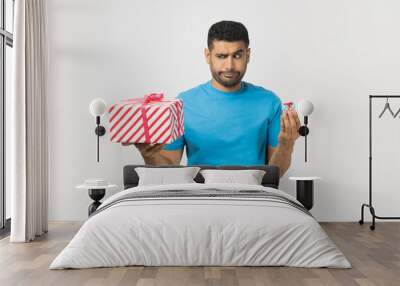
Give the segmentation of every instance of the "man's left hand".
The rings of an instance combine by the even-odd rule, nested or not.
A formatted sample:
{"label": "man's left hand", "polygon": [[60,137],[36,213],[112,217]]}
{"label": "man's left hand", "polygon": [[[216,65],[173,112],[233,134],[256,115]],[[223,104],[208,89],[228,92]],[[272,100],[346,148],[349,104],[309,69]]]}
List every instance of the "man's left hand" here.
{"label": "man's left hand", "polygon": [[291,149],[293,148],[295,141],[300,135],[298,131],[300,127],[300,121],[297,112],[294,110],[284,110],[281,116],[281,129],[280,133],[278,137],[280,147]]}

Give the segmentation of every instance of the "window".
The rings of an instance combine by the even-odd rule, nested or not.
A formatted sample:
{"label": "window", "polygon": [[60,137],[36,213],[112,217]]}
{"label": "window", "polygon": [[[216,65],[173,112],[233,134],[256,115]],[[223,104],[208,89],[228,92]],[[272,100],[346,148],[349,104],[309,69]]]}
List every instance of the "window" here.
{"label": "window", "polygon": [[11,73],[13,62],[12,56],[13,38],[14,6],[14,0],[0,0],[0,25],[1,23],[0,31],[0,61],[1,65],[0,70],[0,93],[1,97],[0,102],[0,237],[6,232],[9,232],[10,218],[10,194],[6,193],[5,182],[5,106],[6,102],[5,101],[6,96],[11,92]]}

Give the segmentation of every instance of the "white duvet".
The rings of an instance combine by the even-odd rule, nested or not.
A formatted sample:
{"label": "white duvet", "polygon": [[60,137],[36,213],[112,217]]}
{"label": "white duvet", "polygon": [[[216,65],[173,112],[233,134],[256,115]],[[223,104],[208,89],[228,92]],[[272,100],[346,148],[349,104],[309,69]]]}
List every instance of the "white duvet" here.
{"label": "white duvet", "polygon": [[[158,198],[135,201],[122,201],[106,208],[88,219],[71,241],[50,265],[51,269],[105,267],[136,265],[157,266],[278,266],[351,268],[351,265],[314,218],[290,205],[260,199],[232,198],[204,198],[190,197],[185,199],[173,198]],[[261,190],[276,193],[297,202],[294,197],[276,189],[261,186],[237,184],[193,184],[179,184],[135,187],[118,193],[105,200],[99,209],[121,197],[133,192],[176,190],[202,190],[206,188],[217,188],[223,190]]]}

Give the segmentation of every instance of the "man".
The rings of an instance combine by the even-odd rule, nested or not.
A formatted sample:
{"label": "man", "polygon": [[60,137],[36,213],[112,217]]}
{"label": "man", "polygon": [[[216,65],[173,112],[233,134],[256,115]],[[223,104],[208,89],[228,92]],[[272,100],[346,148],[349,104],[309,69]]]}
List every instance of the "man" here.
{"label": "man", "polygon": [[295,140],[299,137],[298,130],[300,126],[299,117],[295,111],[282,111],[282,104],[280,99],[272,92],[258,86],[242,81],[250,58],[249,38],[247,30],[243,24],[231,21],[221,21],[211,26],[208,33],[208,46],[205,50],[205,57],[212,75],[211,81],[179,94],[177,98],[182,99],[184,107],[184,135],[169,144],[149,144],[139,143],[135,144],[141,153],[146,164],[155,165],[179,165],[185,145],[189,165],[205,164],[210,165],[261,165],[266,163],[280,167],[280,177],[286,172],[290,165]]}

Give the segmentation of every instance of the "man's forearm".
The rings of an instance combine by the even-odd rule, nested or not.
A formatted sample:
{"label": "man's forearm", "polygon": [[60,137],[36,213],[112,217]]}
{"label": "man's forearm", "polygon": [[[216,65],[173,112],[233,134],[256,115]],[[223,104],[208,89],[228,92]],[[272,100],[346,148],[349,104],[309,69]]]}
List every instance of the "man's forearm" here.
{"label": "man's forearm", "polygon": [[293,151],[293,146],[281,146],[279,144],[277,148],[271,157],[270,161],[267,163],[270,165],[278,166],[280,171],[280,176],[281,178],[288,169],[289,169],[291,162],[291,158]]}

